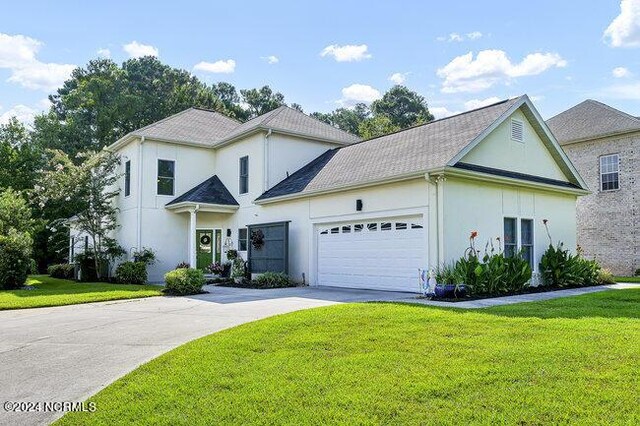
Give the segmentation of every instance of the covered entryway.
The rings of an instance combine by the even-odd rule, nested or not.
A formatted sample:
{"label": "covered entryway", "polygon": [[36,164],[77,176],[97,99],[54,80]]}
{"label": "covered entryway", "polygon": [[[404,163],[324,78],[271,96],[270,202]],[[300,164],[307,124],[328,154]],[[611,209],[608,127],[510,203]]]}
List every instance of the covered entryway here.
{"label": "covered entryway", "polygon": [[426,249],[427,241],[425,229],[420,216],[411,218],[390,218],[326,225],[318,228],[317,276],[319,285],[341,287],[413,292],[419,292],[418,269],[426,267],[427,263]]}

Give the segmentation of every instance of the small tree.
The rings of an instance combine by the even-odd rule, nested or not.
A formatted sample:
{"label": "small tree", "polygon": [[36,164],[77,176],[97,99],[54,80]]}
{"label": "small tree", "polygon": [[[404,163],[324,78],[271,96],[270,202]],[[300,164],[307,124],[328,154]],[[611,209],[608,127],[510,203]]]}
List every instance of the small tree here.
{"label": "small tree", "polygon": [[[102,269],[103,265],[113,248],[115,240],[109,236],[117,227],[117,209],[113,199],[120,193],[117,183],[120,176],[117,172],[120,160],[118,156],[105,150],[97,153],[90,152],[79,154],[79,164],[75,164],[63,151],[52,151],[47,170],[43,171],[42,178],[42,185],[37,185],[34,189],[41,206],[51,203],[73,203],[75,214],[73,221],[74,228],[88,236],[92,242],[94,259],[97,277],[101,278]],[[69,225],[69,218],[60,218],[51,224],[55,226],[59,222]]]}

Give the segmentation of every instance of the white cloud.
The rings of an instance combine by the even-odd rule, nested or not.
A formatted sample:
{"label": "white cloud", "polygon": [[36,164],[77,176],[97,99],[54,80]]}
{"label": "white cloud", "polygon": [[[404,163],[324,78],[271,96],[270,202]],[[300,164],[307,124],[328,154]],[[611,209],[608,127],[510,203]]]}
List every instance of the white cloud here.
{"label": "white cloud", "polygon": [[627,68],[623,67],[617,67],[612,70],[612,76],[616,78],[622,78],[629,77],[632,75],[630,71]]}
{"label": "white cloud", "polygon": [[8,123],[11,118],[15,116],[21,122],[28,125],[32,124],[35,116],[39,111],[36,110],[25,105],[20,104],[15,106],[9,110],[1,114],[0,115],[0,124],[4,124]]}
{"label": "white cloud", "polygon": [[76,66],[71,64],[46,63],[42,62],[37,59],[37,54],[39,50],[43,45],[41,41],[22,35],[11,35],[0,33],[0,68],[9,69],[12,71],[8,81],[19,84],[24,87],[31,89],[49,91],[56,89],[68,78]]}
{"label": "white cloud", "polygon": [[194,66],[194,70],[196,70],[214,73],[233,73],[235,70],[236,62],[232,58],[227,60],[219,60],[215,62],[207,62],[203,61],[199,63]]}
{"label": "white cloud", "polygon": [[616,99],[629,100],[640,101],[640,81],[636,81],[628,84],[613,85],[600,90],[594,94],[594,97],[600,97]]}
{"label": "white cloud", "polygon": [[480,38],[484,35],[479,31],[474,31],[464,34],[460,34],[455,32],[451,33],[447,36],[441,36],[437,37],[437,41],[458,42],[462,42],[466,40],[475,40]]}
{"label": "white cloud", "polygon": [[609,42],[612,47],[640,47],[640,0],[621,0],[620,6],[621,12],[611,23],[604,32],[604,36]]}
{"label": "white cloud", "polygon": [[466,34],[467,38],[471,40],[475,40],[480,38],[484,35],[480,32],[478,31],[474,31]]}
{"label": "white cloud", "polygon": [[464,102],[465,111],[466,110],[470,110],[479,108],[499,102],[501,99],[497,97],[493,96],[495,97],[491,97],[484,99],[474,99]]}
{"label": "white cloud", "polygon": [[389,76],[388,80],[394,83],[395,84],[400,85],[405,84],[408,73],[393,73],[393,74]]}
{"label": "white cloud", "polygon": [[275,64],[279,62],[279,58],[277,56],[271,55],[270,56],[262,57],[262,59],[266,61],[269,64]]}
{"label": "white cloud", "polygon": [[461,113],[458,111],[451,111],[446,107],[429,107],[429,111],[433,114],[436,119],[446,118],[447,117]]}
{"label": "white cloud", "polygon": [[340,104],[346,106],[352,106],[360,102],[366,103],[368,104],[381,97],[380,91],[368,85],[358,84],[353,84],[342,89],[342,99],[337,102]]}
{"label": "white cloud", "polygon": [[365,43],[361,45],[346,45],[342,46],[336,45],[329,45],[322,50],[320,54],[323,57],[332,55],[337,62],[344,62],[359,61],[373,57],[368,51],[368,47]]}
{"label": "white cloud", "polygon": [[101,48],[96,51],[97,55],[101,58],[110,58],[111,56],[111,51],[107,48]]}
{"label": "white cloud", "polygon": [[558,53],[535,53],[529,54],[519,63],[512,63],[503,50],[485,50],[479,52],[474,60],[472,52],[455,58],[443,67],[437,70],[437,75],[444,79],[441,91],[446,93],[467,92],[478,92],[489,88],[499,82],[507,83],[513,78],[540,74],[550,68],[555,67],[564,67],[568,64]]}
{"label": "white cloud", "polygon": [[128,54],[130,58],[136,58],[146,56],[152,56],[159,57],[159,51],[156,47],[139,43],[137,41],[133,41],[129,43],[122,46],[124,51]]}

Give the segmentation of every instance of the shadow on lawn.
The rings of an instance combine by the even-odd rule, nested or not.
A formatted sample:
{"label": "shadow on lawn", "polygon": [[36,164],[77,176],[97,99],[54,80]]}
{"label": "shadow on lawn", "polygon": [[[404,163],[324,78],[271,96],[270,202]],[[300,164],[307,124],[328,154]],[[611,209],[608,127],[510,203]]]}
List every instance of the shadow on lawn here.
{"label": "shadow on lawn", "polygon": [[29,277],[28,284],[24,287],[33,287],[29,289],[2,290],[1,294],[9,294],[17,297],[24,298],[48,296],[78,295],[86,293],[92,293],[129,292],[134,293],[142,291],[149,290],[149,286],[128,284],[117,284],[97,282],[93,283],[85,282],[79,282],[54,278],[44,275],[33,275]]}

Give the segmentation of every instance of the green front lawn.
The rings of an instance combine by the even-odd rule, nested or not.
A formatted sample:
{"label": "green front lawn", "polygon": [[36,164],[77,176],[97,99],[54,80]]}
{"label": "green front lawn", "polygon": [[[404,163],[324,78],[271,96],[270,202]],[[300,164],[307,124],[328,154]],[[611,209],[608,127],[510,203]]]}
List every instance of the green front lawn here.
{"label": "green front lawn", "polygon": [[104,389],[90,400],[98,404],[96,413],[68,413],[59,423],[65,425],[92,424],[108,425],[115,424],[207,425],[218,424],[499,424],[535,425],[558,424],[640,424],[640,350],[640,290],[614,290],[575,297],[471,311],[386,303],[348,304],[302,311],[250,323],[190,342],[146,364]]}
{"label": "green front lawn", "polygon": [[616,282],[627,283],[640,283],[640,276],[616,276],[614,277]]}
{"label": "green front lawn", "polygon": [[103,283],[79,283],[67,280],[53,278],[43,275],[28,277],[27,285],[35,287],[35,289],[25,290],[0,290],[0,310],[30,308],[66,305],[93,302],[137,298],[162,295],[161,288],[157,286],[145,285],[127,285]]}

